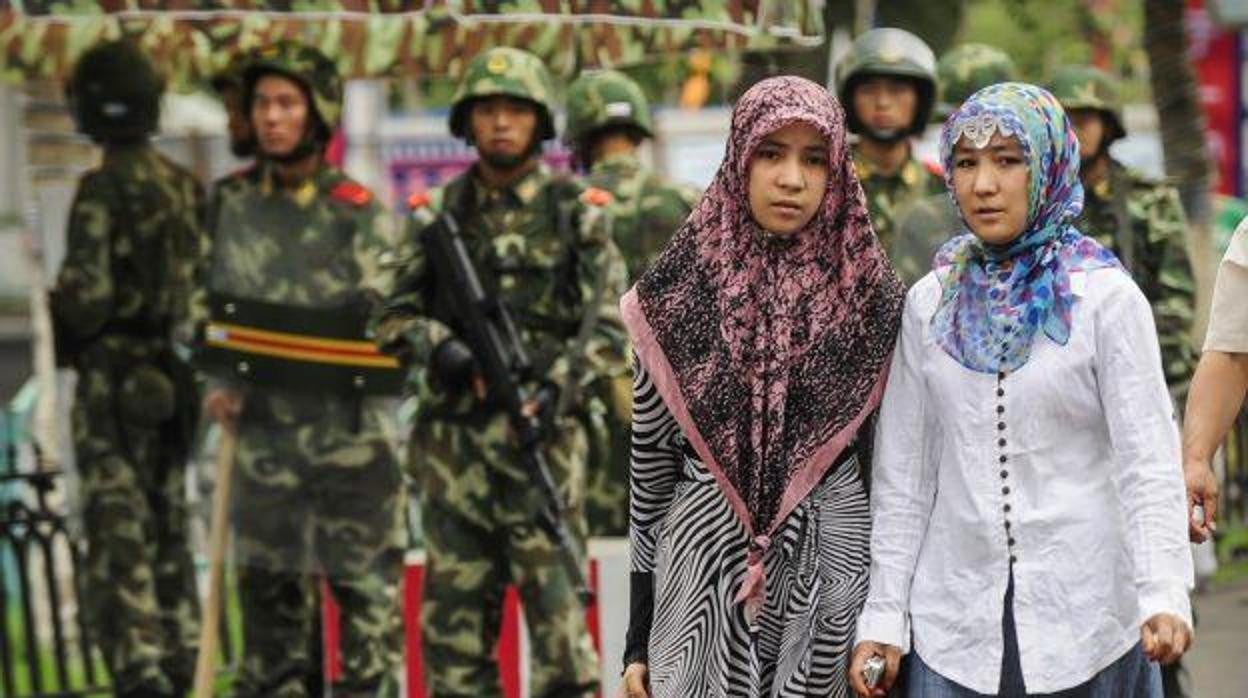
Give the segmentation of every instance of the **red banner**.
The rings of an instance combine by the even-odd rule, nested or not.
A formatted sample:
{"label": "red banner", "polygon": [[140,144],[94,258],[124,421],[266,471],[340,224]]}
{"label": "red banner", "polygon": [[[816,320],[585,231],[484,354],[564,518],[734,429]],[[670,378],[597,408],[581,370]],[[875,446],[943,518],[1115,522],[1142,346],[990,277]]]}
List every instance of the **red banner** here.
{"label": "red banner", "polygon": [[1240,34],[1214,24],[1202,0],[1188,0],[1186,19],[1191,57],[1196,67],[1201,99],[1207,119],[1206,141],[1214,163],[1217,180],[1216,192],[1231,195],[1240,195],[1244,188],[1241,173],[1242,148],[1240,131],[1242,115],[1240,87]]}

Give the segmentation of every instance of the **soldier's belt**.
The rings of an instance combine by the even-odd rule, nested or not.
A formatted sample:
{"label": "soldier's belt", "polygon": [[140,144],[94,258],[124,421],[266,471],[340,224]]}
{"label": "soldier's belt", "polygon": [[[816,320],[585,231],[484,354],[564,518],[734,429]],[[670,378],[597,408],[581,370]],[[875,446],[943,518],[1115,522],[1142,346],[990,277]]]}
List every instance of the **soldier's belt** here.
{"label": "soldier's belt", "polygon": [[215,294],[211,299],[212,320],[207,324],[198,357],[199,365],[212,375],[258,385],[298,391],[337,394],[396,394],[401,393],[403,378],[397,359],[381,353],[373,342],[365,338],[366,314],[361,306],[307,309]]}

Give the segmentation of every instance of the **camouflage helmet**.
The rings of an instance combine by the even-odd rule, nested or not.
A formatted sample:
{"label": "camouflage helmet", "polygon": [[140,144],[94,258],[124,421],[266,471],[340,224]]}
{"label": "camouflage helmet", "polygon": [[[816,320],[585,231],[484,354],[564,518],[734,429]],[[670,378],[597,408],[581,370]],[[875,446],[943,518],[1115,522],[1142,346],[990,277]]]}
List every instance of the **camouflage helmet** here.
{"label": "camouflage helmet", "polygon": [[966,43],[953,48],[941,57],[937,66],[937,72],[941,98],[935,109],[935,118],[943,121],[975,92],[989,85],[1017,80],[1017,69],[1015,63],[1007,53],[990,45],[975,43]]}
{"label": "camouflage helmet", "polygon": [[1106,121],[1106,145],[1126,135],[1122,117],[1122,108],[1113,78],[1103,71],[1091,66],[1081,65],[1069,65],[1058,68],[1054,75],[1050,90],[1067,112],[1082,109],[1099,111]]}
{"label": "camouflage helmet", "polygon": [[329,58],[313,47],[295,42],[282,41],[264,47],[247,55],[247,61],[242,73],[242,83],[244,90],[244,103],[249,110],[257,81],[264,75],[276,73],[295,81],[305,89],[311,100],[312,111],[328,132],[337,127],[342,114],[343,84],[336,66]]}
{"label": "camouflage helmet", "polygon": [[210,79],[210,84],[217,93],[221,93],[228,89],[233,88],[241,90],[243,85],[243,77],[249,62],[252,57],[250,53],[243,52],[234,55],[226,65],[212,75]]}
{"label": "camouflage helmet", "polygon": [[495,96],[514,97],[531,103],[537,108],[539,120],[538,132],[541,140],[552,139],[555,133],[551,106],[554,100],[554,84],[549,72],[539,58],[522,50],[505,47],[499,47],[485,51],[474,58],[467,68],[454,97],[449,120],[450,131],[454,136],[467,139],[469,135],[468,117],[472,103],[480,99]]}
{"label": "camouflage helmet", "polygon": [[111,41],[96,45],[85,52],[77,62],[66,86],[66,97],[78,130],[98,141],[107,142],[138,140],[152,133],[158,128],[161,95],[164,89],[164,81],[144,55],[131,43],[124,41]]}
{"label": "camouflage helmet", "polygon": [[581,144],[596,131],[609,127],[632,127],[647,137],[653,137],[653,124],[648,101],[639,85],[625,74],[612,70],[604,70],[585,74],[575,80],[568,89],[567,100],[567,123],[563,140],[571,144]]}
{"label": "camouflage helmet", "polygon": [[880,28],[868,31],[857,38],[847,54],[837,65],[837,91],[847,116],[847,125],[852,132],[861,132],[862,126],[855,113],[852,97],[853,90],[862,79],[874,76],[892,76],[913,79],[919,91],[915,119],[906,135],[921,133],[930,117],[936,94],[936,63],[934,54],[929,46],[916,35],[898,28]]}

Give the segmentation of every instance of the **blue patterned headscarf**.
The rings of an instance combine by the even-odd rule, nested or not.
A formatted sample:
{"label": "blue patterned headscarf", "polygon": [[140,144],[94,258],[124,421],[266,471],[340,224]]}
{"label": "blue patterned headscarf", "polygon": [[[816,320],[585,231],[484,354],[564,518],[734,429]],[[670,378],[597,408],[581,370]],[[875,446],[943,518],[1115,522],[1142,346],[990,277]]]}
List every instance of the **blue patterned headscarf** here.
{"label": "blue patterned headscarf", "polygon": [[1084,191],[1079,178],[1079,145],[1068,119],[1057,100],[1044,89],[1024,83],[1002,83],[979,90],[951,115],[943,128],[940,145],[947,187],[953,196],[954,148],[962,137],[975,147],[985,147],[995,132],[1018,139],[1029,171],[1028,214],[1023,234],[1005,246],[988,245],[969,233],[951,239],[938,251],[933,264],[942,285],[942,298],[932,320],[933,332],[946,352],[967,368],[982,372],[1012,371],[1027,363],[1035,335],[1040,331],[1062,346],[1069,340],[1074,299],[1070,286],[1071,272],[1119,265],[1113,253],[1083,234],[1072,224],[1083,208]]}

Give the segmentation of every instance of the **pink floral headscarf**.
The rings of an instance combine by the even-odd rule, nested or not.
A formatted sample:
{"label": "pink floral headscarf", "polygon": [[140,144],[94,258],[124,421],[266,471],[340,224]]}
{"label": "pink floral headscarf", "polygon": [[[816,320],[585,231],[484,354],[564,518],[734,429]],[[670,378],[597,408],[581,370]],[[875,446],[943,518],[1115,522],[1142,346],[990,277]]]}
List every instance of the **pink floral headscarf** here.
{"label": "pink floral headscarf", "polygon": [[[801,502],[854,439],[867,416],[878,406],[900,321],[904,290],[870,226],[863,193],[855,175],[846,139],[843,111],[827,90],[809,80],[790,76],[763,80],[743,95],[734,109],[725,158],[705,196],[660,256],[620,302],[638,358],[699,456],[715,476],[751,538],[751,577],[742,596],[757,597],[761,583],[761,556],[783,519]],[[752,154],[767,135],[796,122],[810,123],[826,138],[830,174],[820,210],[803,229],[783,240],[763,233],[753,219],[748,206],[748,176]]]}

